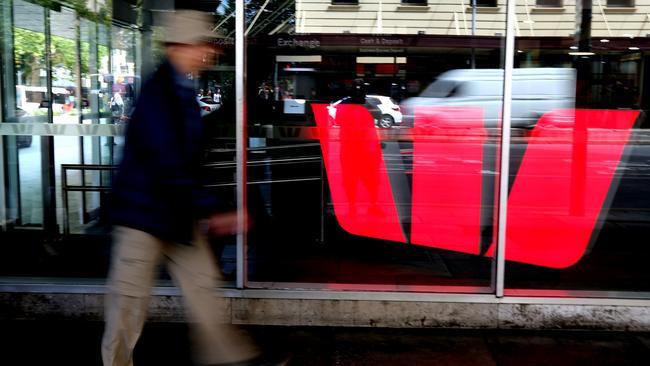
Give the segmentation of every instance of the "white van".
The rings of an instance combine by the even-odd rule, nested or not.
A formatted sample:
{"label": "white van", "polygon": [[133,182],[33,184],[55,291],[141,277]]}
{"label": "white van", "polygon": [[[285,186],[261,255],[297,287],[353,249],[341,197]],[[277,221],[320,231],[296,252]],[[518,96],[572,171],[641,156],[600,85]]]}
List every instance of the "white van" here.
{"label": "white van", "polygon": [[[16,85],[16,101],[17,107],[22,109],[30,114],[34,114],[41,106],[41,102],[48,99],[46,87],[34,86]],[[54,112],[61,112],[67,98],[70,94],[70,91],[64,88],[58,87],[52,87],[53,100],[52,107]]]}
{"label": "white van", "polygon": [[[458,69],[444,72],[417,97],[409,98],[402,101],[402,111],[408,115],[408,119],[412,121],[414,110],[417,106],[431,106],[478,107],[484,110],[485,127],[492,128],[497,127],[502,108],[503,79],[504,69]],[[570,109],[575,108],[576,70],[571,68],[520,68],[513,70],[512,105],[512,127],[529,128],[533,126],[542,114],[555,109]]]}

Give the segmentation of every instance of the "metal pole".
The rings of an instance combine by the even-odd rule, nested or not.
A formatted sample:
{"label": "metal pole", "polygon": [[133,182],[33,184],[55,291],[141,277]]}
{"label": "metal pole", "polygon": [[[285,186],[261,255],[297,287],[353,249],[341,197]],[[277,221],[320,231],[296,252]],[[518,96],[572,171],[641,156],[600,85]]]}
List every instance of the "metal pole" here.
{"label": "metal pole", "polygon": [[[472,0],[472,44],[474,43],[474,37],[476,34],[476,0]],[[470,67],[473,69],[477,68],[476,67],[476,51],[472,45],[472,55],[471,63]]]}
{"label": "metal pole", "polygon": [[[477,9],[477,5],[476,0],[471,0],[472,14],[472,21],[471,28],[472,42],[473,44],[474,37],[476,34],[476,25]],[[476,68],[475,53],[475,49],[472,45],[471,52],[471,68],[474,69]]]}
{"label": "metal pole", "polygon": [[506,245],[507,209],[509,178],[510,149],[511,131],[511,108],[512,86],[512,77],[514,58],[514,38],[515,6],[516,4],[514,0],[509,0],[507,4],[506,40],[505,55],[505,68],[503,89],[502,128],[500,166],[499,187],[499,200],[497,250],[496,275],[496,297],[504,297],[505,261]]}
{"label": "metal pole", "polygon": [[236,186],[237,208],[238,225],[236,245],[236,259],[237,269],[236,284],[237,288],[244,288],[247,278],[246,262],[247,244],[247,234],[245,230],[247,217],[246,212],[247,203],[246,180],[246,138],[247,133],[246,129],[245,108],[245,34],[244,30],[245,24],[244,14],[245,8],[244,0],[236,0],[235,5],[235,16],[236,20],[235,29],[235,51],[236,73],[235,77],[236,95]]}
{"label": "metal pole", "polygon": [[[22,210],[20,196],[20,180],[18,151],[15,138],[7,137],[0,137],[4,158],[0,159],[2,166],[0,180],[0,188],[3,196],[0,196],[0,203],[4,210],[3,223],[11,222],[19,224],[22,216]],[[0,51],[0,60],[7,65],[14,65],[14,42],[13,27],[14,23],[13,12],[13,0],[0,2],[2,24],[0,26]],[[15,120],[16,99],[15,76],[13,67],[0,67],[1,77],[0,87],[3,92],[0,107],[2,114],[1,123],[10,120]]]}
{"label": "metal pole", "polygon": [[[75,20],[76,46],[76,55],[75,64],[76,80],[75,97],[78,114],[78,124],[83,124],[83,110],[82,85],[82,79],[81,72],[82,68],[81,51],[81,21],[79,15],[76,13]],[[84,149],[84,136],[78,136],[79,154],[79,160],[80,164],[85,164]],[[81,203],[82,223],[87,224],[86,206],[87,208],[85,192],[82,192]],[[69,226],[68,224],[67,209],[64,213],[64,233],[69,235]],[[85,172],[81,172],[81,177],[82,185],[85,186]],[[67,208],[68,204],[64,202],[65,207]]]}
{"label": "metal pole", "polygon": [[[43,226],[48,239],[53,239],[58,232],[56,224],[56,208],[55,185],[54,136],[41,136],[41,163],[42,185],[43,213]],[[53,103],[52,76],[51,53],[50,9],[45,9],[45,46],[46,76],[47,95],[49,103],[47,110],[47,123],[53,124]]]}
{"label": "metal pole", "polygon": [[[4,137],[0,134],[0,232],[4,232],[6,230],[8,201],[6,200],[5,181],[5,166],[4,143]],[[4,50],[6,46],[6,38],[4,34],[4,27],[0,27],[0,104],[0,123],[4,123],[4,116],[3,111],[4,101],[3,97],[4,91],[4,76],[2,72],[4,61]],[[5,17],[5,2],[0,5],[0,18],[5,22],[7,21]]]}
{"label": "metal pole", "polygon": [[477,9],[477,5],[476,0],[471,0],[472,14],[472,20],[471,31],[471,35],[474,36],[476,32],[476,23]]}

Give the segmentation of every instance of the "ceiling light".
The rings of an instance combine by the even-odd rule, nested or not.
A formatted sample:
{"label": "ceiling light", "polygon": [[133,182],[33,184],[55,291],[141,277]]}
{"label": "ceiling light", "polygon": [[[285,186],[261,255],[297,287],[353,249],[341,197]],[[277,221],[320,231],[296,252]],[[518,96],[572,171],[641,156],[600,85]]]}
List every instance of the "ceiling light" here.
{"label": "ceiling light", "polygon": [[578,48],[578,46],[570,46],[569,48],[573,50],[577,50]]}
{"label": "ceiling light", "polygon": [[638,47],[628,47],[629,50],[634,50],[635,51],[641,49]]}
{"label": "ceiling light", "polygon": [[611,41],[608,39],[601,39],[600,42],[603,43],[608,43]]}
{"label": "ceiling light", "polygon": [[569,52],[569,55],[576,56],[591,56],[596,54],[592,52],[591,52]]}

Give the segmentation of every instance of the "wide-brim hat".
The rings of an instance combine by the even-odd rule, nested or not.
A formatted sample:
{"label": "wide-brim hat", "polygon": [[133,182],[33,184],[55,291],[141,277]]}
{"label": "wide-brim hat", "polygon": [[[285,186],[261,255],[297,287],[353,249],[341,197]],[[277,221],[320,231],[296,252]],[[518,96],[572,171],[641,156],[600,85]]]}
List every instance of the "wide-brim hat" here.
{"label": "wide-brim hat", "polygon": [[215,39],[224,38],[223,35],[213,30],[213,17],[209,14],[204,12],[193,10],[175,10],[177,11],[161,13],[160,24],[163,28],[163,34],[162,41],[166,43],[183,44],[197,44],[214,41]]}

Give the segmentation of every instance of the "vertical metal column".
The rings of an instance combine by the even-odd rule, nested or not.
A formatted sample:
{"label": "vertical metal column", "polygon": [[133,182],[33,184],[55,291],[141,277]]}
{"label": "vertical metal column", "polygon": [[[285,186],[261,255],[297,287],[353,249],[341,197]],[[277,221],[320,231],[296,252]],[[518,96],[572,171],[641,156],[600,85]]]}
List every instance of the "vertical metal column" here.
{"label": "vertical metal column", "polygon": [[[76,88],[75,97],[78,114],[78,124],[83,124],[83,108],[82,85],[82,77],[81,73],[82,69],[81,48],[81,20],[78,13],[76,13],[75,18],[76,50],[75,67],[76,76],[75,80]],[[87,224],[86,206],[87,208],[86,199],[86,192],[81,192],[81,212],[83,217],[82,220],[83,224]],[[84,137],[80,135],[78,138],[79,154],[79,164],[85,164],[84,149]],[[85,172],[81,171],[81,182],[82,186],[86,186],[85,177]],[[64,233],[68,233],[66,229],[68,225],[67,218],[64,222]]]}
{"label": "vertical metal column", "polygon": [[507,7],[505,57],[504,66],[505,70],[504,75],[502,117],[503,117],[502,126],[500,165],[499,187],[498,218],[497,255],[495,279],[496,297],[504,297],[505,259],[506,246],[507,210],[509,175],[511,130],[511,110],[512,88],[512,75],[514,59],[514,22],[516,21],[515,8],[516,5],[515,0],[508,0]]}
{"label": "vertical metal column", "polygon": [[[0,29],[0,55],[1,77],[0,88],[2,88],[2,96],[0,100],[0,104],[2,111],[0,122],[4,122],[15,119],[16,109],[14,59],[14,42],[13,27],[14,23],[13,12],[13,0],[0,1],[1,16]],[[0,200],[0,204],[4,210],[4,216],[0,218],[5,224],[10,222],[19,224],[22,216],[22,210],[20,198],[19,159],[16,144],[16,138],[6,136],[0,137],[0,148],[3,156],[0,160],[2,176],[0,178],[2,195]]]}
{"label": "vertical metal column", "polygon": [[[56,219],[55,173],[54,148],[54,136],[41,136],[41,161],[42,181],[43,215],[43,227],[49,240],[54,239],[58,234]],[[47,110],[47,123],[53,124],[53,102],[51,52],[51,38],[50,9],[45,8],[45,52],[47,93],[49,104]]]}
{"label": "vertical metal column", "polygon": [[[4,145],[4,137],[0,134],[0,231],[4,231],[6,230],[8,201],[6,200],[5,181],[5,168]],[[6,46],[5,42],[6,38],[3,26],[0,26],[0,123],[4,123],[4,101],[3,97],[4,91],[4,81],[3,74],[5,60],[4,59],[4,50]],[[5,18],[5,1],[0,4],[0,19],[4,23],[8,21]]]}
{"label": "vertical metal column", "polygon": [[[474,38],[476,34],[476,26],[477,8],[477,4],[476,0],[471,0],[472,14],[471,31],[472,39],[472,43],[474,42]],[[475,61],[476,55],[475,49],[472,45],[471,52],[471,69],[475,69],[476,67],[476,59]]]}
{"label": "vertical metal column", "polygon": [[237,208],[238,225],[236,247],[236,259],[237,271],[236,284],[237,288],[244,288],[247,278],[247,263],[246,259],[247,249],[247,241],[248,237],[245,230],[247,217],[246,166],[246,139],[247,135],[245,113],[246,109],[245,100],[245,38],[244,34],[245,28],[245,20],[244,15],[245,7],[244,0],[236,0],[235,5],[235,16],[236,20],[235,29],[235,59],[236,114],[236,186]]}

